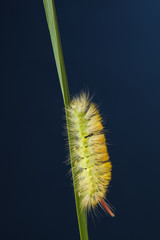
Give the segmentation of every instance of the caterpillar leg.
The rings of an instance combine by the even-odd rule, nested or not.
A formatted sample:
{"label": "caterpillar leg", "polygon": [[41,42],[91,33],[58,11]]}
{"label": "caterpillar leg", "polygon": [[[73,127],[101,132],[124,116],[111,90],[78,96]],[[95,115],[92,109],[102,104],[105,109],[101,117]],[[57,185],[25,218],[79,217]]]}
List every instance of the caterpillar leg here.
{"label": "caterpillar leg", "polygon": [[101,198],[100,197],[100,202],[107,212],[113,217],[115,217],[115,215],[111,210],[105,201]]}

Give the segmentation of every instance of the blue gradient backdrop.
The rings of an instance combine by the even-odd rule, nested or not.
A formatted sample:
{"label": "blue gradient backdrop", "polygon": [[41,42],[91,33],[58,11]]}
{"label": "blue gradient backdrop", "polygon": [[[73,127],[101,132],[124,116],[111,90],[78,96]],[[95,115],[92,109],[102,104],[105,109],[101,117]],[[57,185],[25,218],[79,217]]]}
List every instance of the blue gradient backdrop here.
{"label": "blue gradient backdrop", "polygon": [[[106,127],[109,131],[107,137],[109,148],[110,157],[113,164],[113,177],[109,189],[108,198],[116,210],[116,217],[113,219],[99,211],[98,217],[89,217],[88,221],[90,240],[112,240],[159,239],[160,205],[160,140],[160,7],[160,1],[152,0],[80,0],[55,0],[70,90],[71,96],[83,89],[89,89],[91,94],[95,94],[94,101],[99,104],[105,119]],[[71,177],[68,176],[69,167],[65,163],[68,154],[63,134],[64,128],[64,108],[48,29],[42,1],[10,1],[1,2],[0,19],[1,62],[0,81],[1,114],[0,121],[0,175],[1,181],[0,240],[37,240],[69,239],[78,240],[79,236]]]}

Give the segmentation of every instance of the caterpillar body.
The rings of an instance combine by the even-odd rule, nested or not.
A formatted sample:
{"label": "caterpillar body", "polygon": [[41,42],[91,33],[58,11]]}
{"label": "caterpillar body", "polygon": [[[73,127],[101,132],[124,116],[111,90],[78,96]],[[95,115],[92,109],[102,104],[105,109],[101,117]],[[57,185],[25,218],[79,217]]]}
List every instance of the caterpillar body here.
{"label": "caterpillar body", "polygon": [[109,183],[111,179],[111,171],[112,167],[107,150],[106,141],[104,133],[104,129],[102,123],[102,119],[98,110],[97,106],[91,102],[89,96],[83,92],[78,96],[74,97],[70,104],[66,109],[69,122],[70,140],[70,144],[72,156],[73,166],[75,174],[75,188],[80,198],[81,203],[81,207],[89,210],[99,204],[112,216],[115,216],[105,201],[106,193]]}

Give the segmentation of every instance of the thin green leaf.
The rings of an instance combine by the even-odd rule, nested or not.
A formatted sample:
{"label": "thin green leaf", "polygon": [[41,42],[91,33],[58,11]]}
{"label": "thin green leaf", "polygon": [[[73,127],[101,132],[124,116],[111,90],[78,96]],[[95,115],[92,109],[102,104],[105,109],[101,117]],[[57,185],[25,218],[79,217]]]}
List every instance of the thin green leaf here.
{"label": "thin green leaf", "polygon": [[[60,84],[64,102],[65,106],[67,106],[70,102],[70,98],[68,85],[65,67],[63,56],[58,25],[56,14],[55,6],[53,0],[43,0],[46,16],[50,34],[53,49],[57,68]],[[73,168],[72,154],[70,146],[70,139],[69,124],[69,120],[67,116],[67,112],[66,111],[66,115],[67,127],[69,144],[71,161],[72,172],[74,188],[75,198],[77,213],[79,228],[81,240],[88,240],[88,236],[87,223],[85,210],[82,210],[80,206],[80,199],[76,191],[75,190],[75,174]]]}

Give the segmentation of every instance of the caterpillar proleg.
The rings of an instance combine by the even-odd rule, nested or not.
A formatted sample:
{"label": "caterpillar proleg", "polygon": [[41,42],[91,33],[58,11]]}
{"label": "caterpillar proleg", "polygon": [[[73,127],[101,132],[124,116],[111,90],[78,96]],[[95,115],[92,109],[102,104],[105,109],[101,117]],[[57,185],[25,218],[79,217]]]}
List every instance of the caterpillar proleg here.
{"label": "caterpillar proleg", "polygon": [[78,96],[74,97],[70,104],[66,109],[69,120],[69,128],[71,137],[70,144],[72,155],[73,166],[76,177],[75,180],[75,189],[80,197],[81,203],[81,207],[89,210],[99,204],[112,216],[115,216],[104,200],[106,196],[106,192],[111,178],[111,171],[112,167],[107,150],[106,141],[104,133],[104,129],[102,123],[102,119],[98,110],[97,106],[92,102],[87,94],[83,92]]}

